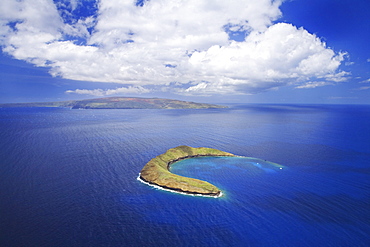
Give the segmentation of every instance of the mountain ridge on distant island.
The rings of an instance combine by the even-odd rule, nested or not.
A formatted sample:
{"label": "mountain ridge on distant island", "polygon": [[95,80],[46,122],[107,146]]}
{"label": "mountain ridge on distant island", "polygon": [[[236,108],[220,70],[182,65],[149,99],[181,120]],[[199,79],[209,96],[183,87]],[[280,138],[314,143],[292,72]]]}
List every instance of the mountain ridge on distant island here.
{"label": "mountain ridge on distant island", "polygon": [[171,99],[153,98],[127,97],[108,97],[104,98],[101,98],[78,100],[51,102],[19,103],[0,104],[0,107],[58,107],[76,109],[204,109],[227,108],[227,106],[215,105],[216,104],[199,103],[187,101],[175,100]]}

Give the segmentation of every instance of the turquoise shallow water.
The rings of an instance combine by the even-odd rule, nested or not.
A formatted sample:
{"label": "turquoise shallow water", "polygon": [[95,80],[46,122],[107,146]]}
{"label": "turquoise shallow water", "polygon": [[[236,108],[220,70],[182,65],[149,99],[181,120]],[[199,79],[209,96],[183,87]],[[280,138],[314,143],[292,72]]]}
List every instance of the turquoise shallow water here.
{"label": "turquoise shallow water", "polygon": [[[370,246],[370,217],[370,106],[234,105],[229,109],[197,110],[79,110],[38,108],[30,109],[0,109],[0,242],[0,246]],[[152,158],[178,145],[215,148],[242,156],[234,158],[216,157],[203,157],[184,160],[172,165],[171,172],[208,181],[221,188],[226,195],[217,199],[181,195],[156,189],[139,182],[137,178],[142,167]]]}
{"label": "turquoise shallow water", "polygon": [[272,162],[250,157],[200,157],[196,158],[186,159],[172,164],[170,168],[171,172],[182,176],[195,178],[207,181],[216,185],[221,188],[225,197],[231,196],[236,196],[245,189],[247,180],[253,180],[260,176],[273,175],[271,174],[286,172],[287,168],[281,165]]}

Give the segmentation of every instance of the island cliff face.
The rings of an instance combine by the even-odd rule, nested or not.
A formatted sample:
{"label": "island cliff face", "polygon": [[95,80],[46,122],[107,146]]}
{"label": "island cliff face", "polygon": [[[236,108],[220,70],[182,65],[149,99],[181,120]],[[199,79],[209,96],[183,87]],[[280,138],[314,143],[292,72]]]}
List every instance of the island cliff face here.
{"label": "island cliff face", "polygon": [[187,146],[180,146],[168,150],[164,153],[150,160],[140,172],[140,179],[147,183],[161,187],[161,188],[188,194],[211,196],[217,197],[221,195],[221,190],[215,186],[205,181],[181,176],[171,173],[169,170],[170,165],[177,161],[188,158],[203,156],[234,156],[233,154],[210,148],[194,148]]}

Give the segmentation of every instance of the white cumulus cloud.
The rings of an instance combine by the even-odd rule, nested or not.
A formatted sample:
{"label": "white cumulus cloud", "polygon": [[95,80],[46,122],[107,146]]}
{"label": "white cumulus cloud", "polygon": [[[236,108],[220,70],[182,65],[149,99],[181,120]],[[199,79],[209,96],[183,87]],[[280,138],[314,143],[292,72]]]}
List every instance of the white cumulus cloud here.
{"label": "white cumulus cloud", "polygon": [[[25,0],[21,1],[3,0],[0,4],[0,42],[3,51],[18,59],[25,60],[38,66],[49,67],[51,75],[73,80],[118,83],[132,86],[121,88],[121,93],[129,92],[144,93],[148,86],[155,85],[162,90],[170,90],[182,94],[198,94],[202,95],[223,94],[243,94],[256,93],[288,85],[294,85],[299,88],[309,88],[331,84],[346,80],[348,73],[338,70],[345,58],[345,53],[336,53],[317,37],[302,28],[297,28],[291,24],[274,22],[282,15],[279,8],[283,1],[278,0],[231,0],[227,1],[221,0],[208,1],[204,0],[167,0],[145,1],[143,6],[136,6],[133,0],[98,0],[96,15],[86,16],[72,22],[64,21],[60,8],[68,3],[72,11],[84,5],[84,1],[73,0],[64,2],[46,0]],[[110,92],[102,89],[90,90],[79,89],[71,92],[83,94],[108,95],[120,92],[118,87]],[[229,39],[236,32],[242,32],[246,34],[245,40],[238,42]]]}

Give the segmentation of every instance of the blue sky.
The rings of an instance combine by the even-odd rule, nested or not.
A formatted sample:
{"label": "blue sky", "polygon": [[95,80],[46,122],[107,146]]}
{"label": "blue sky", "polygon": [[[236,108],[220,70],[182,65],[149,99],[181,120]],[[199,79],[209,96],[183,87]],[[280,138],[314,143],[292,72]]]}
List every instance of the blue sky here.
{"label": "blue sky", "polygon": [[0,4],[0,103],[51,101],[116,96],[161,97],[203,102],[250,103],[370,104],[370,4],[369,0],[293,0],[289,1],[251,0],[208,1],[204,0],[173,1],[167,0],[136,1],[120,0],[25,0],[21,1],[3,0]]}

